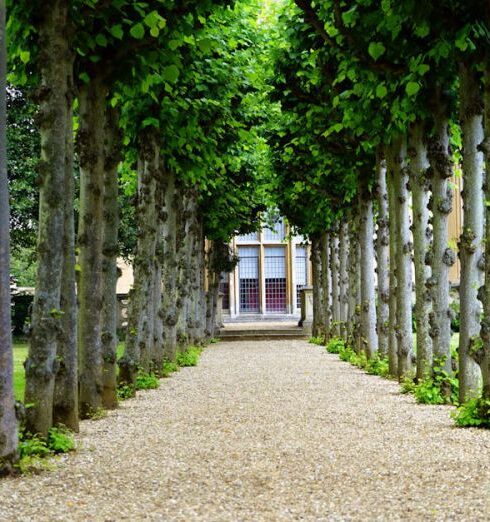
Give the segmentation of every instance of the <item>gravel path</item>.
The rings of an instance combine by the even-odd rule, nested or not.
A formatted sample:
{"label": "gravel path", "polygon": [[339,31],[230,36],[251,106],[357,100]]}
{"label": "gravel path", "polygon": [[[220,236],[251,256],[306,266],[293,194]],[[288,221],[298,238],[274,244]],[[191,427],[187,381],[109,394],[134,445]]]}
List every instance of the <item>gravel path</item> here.
{"label": "gravel path", "polygon": [[67,520],[270,521],[303,520],[309,521],[380,520],[490,520],[490,432],[452,428],[448,407],[417,406],[411,397],[399,395],[397,384],[369,376],[304,341],[245,342],[221,343],[207,348],[198,367],[186,369],[164,381],[159,389],[142,393],[102,420],[83,422],[78,453],[60,459],[56,471],[0,482],[0,520]]}

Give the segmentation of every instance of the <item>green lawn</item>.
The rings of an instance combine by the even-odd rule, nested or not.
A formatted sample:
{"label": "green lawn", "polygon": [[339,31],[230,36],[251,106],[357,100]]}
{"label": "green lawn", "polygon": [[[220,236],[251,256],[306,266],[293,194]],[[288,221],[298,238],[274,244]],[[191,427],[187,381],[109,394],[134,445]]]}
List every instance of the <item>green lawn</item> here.
{"label": "green lawn", "polygon": [[[25,381],[24,366],[23,366],[28,354],[28,345],[24,342],[14,341],[14,348],[13,352],[14,358],[14,394],[16,399],[20,401],[24,401]],[[117,353],[118,358],[122,356],[124,349],[124,344],[119,342]]]}

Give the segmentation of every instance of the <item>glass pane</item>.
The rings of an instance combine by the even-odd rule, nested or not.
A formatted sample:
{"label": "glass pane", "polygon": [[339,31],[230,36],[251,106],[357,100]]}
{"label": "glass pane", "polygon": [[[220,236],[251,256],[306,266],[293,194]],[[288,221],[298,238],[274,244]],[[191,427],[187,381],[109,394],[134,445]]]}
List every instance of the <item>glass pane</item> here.
{"label": "glass pane", "polygon": [[241,247],[239,250],[239,262],[238,266],[239,274],[239,288],[240,312],[259,312],[259,251],[258,247]]}
{"label": "glass pane", "polygon": [[230,310],[230,297],[229,278],[229,274],[224,272],[220,276],[219,291],[223,294],[222,307],[223,310]]}
{"label": "glass pane", "polygon": [[264,265],[265,276],[266,308],[267,312],[286,312],[286,272],[285,247],[266,247],[264,250],[265,254]]}
{"label": "glass pane", "polygon": [[269,228],[264,228],[263,232],[265,241],[283,241],[285,238],[285,223],[283,219],[274,224],[273,230],[267,229]]}
{"label": "glass pane", "polygon": [[300,292],[303,287],[307,285],[307,251],[306,247],[298,246],[296,247],[295,264],[296,292],[297,300],[297,307],[300,308],[301,304],[301,292]]}
{"label": "glass pane", "polygon": [[258,241],[259,237],[258,236],[258,232],[253,232],[253,233],[237,236],[237,241],[244,243],[242,242]]}

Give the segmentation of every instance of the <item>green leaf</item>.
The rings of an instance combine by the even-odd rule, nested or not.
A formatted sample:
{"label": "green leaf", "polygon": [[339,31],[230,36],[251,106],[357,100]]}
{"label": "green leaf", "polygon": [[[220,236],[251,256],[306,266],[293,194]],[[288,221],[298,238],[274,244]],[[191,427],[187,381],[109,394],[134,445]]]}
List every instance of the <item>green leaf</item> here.
{"label": "green leaf", "polygon": [[376,95],[377,97],[382,99],[382,98],[386,97],[388,91],[385,85],[383,84],[379,84],[376,89]]}
{"label": "green leaf", "polygon": [[29,62],[30,60],[30,52],[28,51],[22,51],[20,54],[20,58],[23,63],[25,64]]}
{"label": "green leaf", "polygon": [[79,76],[80,80],[86,84],[88,84],[90,82],[90,78],[89,75],[85,72],[83,72],[79,74]]}
{"label": "green leaf", "polygon": [[175,83],[180,75],[180,71],[176,65],[171,65],[166,67],[165,67],[162,72],[162,76],[164,80],[169,82],[171,83]]}
{"label": "green leaf", "polygon": [[427,64],[421,64],[417,66],[417,71],[420,75],[424,75],[430,70],[430,66]]}
{"label": "green leaf", "polygon": [[122,40],[124,36],[124,32],[121,25],[119,24],[118,24],[111,27],[110,32],[116,39]]}
{"label": "green leaf", "polygon": [[99,45],[101,47],[106,47],[108,42],[107,43],[107,39],[105,35],[101,33],[100,33],[96,35],[95,40],[98,46]]}
{"label": "green leaf", "polygon": [[142,121],[142,127],[145,128],[151,126],[157,128],[158,128],[160,123],[158,119],[153,117],[148,117]]}
{"label": "green leaf", "polygon": [[131,28],[130,33],[133,38],[140,40],[144,37],[145,33],[145,31],[144,27],[141,23],[137,23]]}
{"label": "green leaf", "polygon": [[204,53],[208,53],[212,50],[213,44],[212,46],[212,41],[208,38],[204,38],[200,40],[199,39],[198,45],[199,49]]}
{"label": "green leaf", "polygon": [[421,87],[421,86],[418,82],[410,81],[406,86],[406,92],[408,96],[415,96],[419,91]]}
{"label": "green leaf", "polygon": [[377,60],[385,53],[386,49],[384,45],[380,42],[372,42],[369,44],[368,51],[369,55],[376,61]]}

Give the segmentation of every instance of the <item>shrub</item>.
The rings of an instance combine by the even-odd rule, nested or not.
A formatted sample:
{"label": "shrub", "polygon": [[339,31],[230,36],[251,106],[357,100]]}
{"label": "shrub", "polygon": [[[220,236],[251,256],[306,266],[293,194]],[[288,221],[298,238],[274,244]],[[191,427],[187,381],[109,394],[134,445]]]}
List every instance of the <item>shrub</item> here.
{"label": "shrub", "polygon": [[345,348],[346,345],[344,340],[340,338],[336,337],[332,337],[328,342],[326,346],[326,350],[330,353],[335,354],[339,354],[340,350],[344,348]]}
{"label": "shrub", "polygon": [[117,387],[117,396],[119,400],[125,400],[135,396],[135,390],[133,386],[126,384],[122,384]]}
{"label": "shrub", "polygon": [[139,372],[136,379],[135,388],[137,390],[155,389],[159,387],[159,381],[157,376],[153,373],[149,373]]}
{"label": "shrub", "polygon": [[402,380],[401,385],[401,393],[404,394],[414,393],[414,392],[416,385],[415,380],[414,382],[413,378],[406,377]]}
{"label": "shrub", "polygon": [[176,362],[165,361],[162,368],[161,373],[162,377],[168,377],[173,373],[178,371],[179,367]]}
{"label": "shrub", "polygon": [[308,342],[311,344],[319,345],[320,346],[324,346],[325,344],[325,339],[321,337],[310,337]]}
{"label": "shrub", "polygon": [[72,433],[66,427],[54,427],[49,430],[47,438],[42,437],[38,435],[33,435],[22,430],[19,432],[19,460],[16,466],[22,473],[52,469],[51,465],[45,458],[52,455],[70,452],[75,450],[75,444]]}
{"label": "shrub", "polygon": [[365,369],[368,374],[381,376],[386,378],[389,374],[389,364],[387,358],[383,358],[376,354],[372,359],[368,360]]}
{"label": "shrub", "polygon": [[46,457],[51,453],[46,440],[38,435],[32,435],[21,431],[19,438],[19,455],[20,459],[27,457],[37,456],[38,457]]}
{"label": "shrub", "polygon": [[63,427],[53,427],[48,431],[47,446],[52,452],[57,454],[70,452],[75,450],[75,444],[74,440],[73,435],[67,428]]}
{"label": "shrub", "polygon": [[189,367],[196,366],[199,360],[202,350],[201,348],[195,346],[191,346],[184,351],[179,353],[178,353],[176,358],[176,362],[179,367]]}
{"label": "shrub", "polygon": [[431,404],[435,405],[442,404],[458,404],[459,382],[457,378],[442,370],[441,363],[436,360],[436,364],[433,368],[433,373],[432,377],[423,380],[415,384],[412,391],[417,402],[423,404]]}
{"label": "shrub", "polygon": [[452,415],[457,425],[461,427],[477,427],[490,429],[490,399],[475,398],[468,401],[458,408]]}

